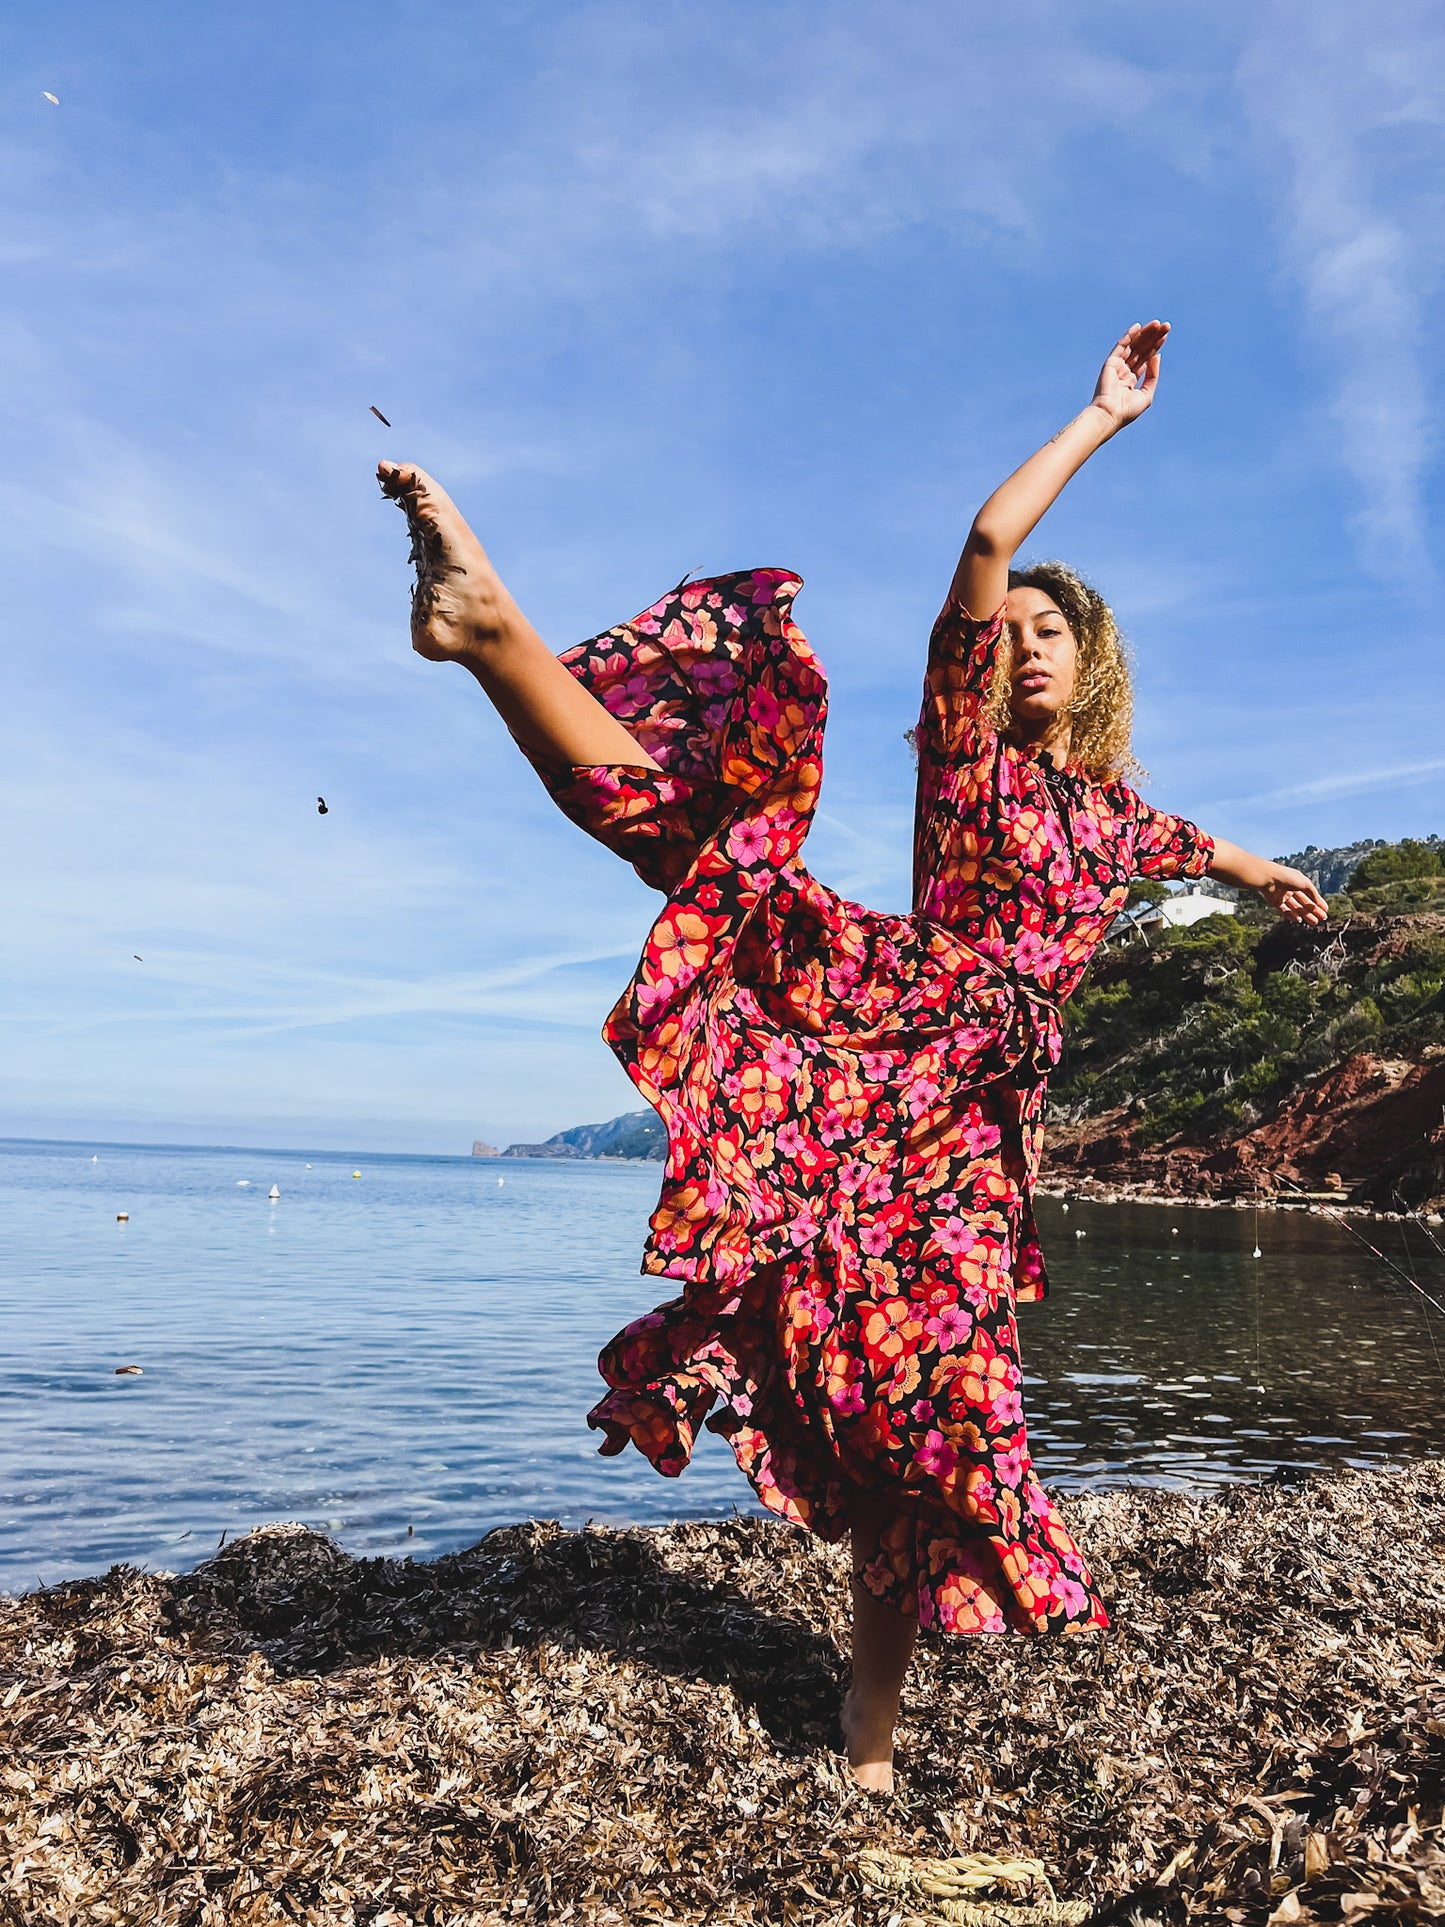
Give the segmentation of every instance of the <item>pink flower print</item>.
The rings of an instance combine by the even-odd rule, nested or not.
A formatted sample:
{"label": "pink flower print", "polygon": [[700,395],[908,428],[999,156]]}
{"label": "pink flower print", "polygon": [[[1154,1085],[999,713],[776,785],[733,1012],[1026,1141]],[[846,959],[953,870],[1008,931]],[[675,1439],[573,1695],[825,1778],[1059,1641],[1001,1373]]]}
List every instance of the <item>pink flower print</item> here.
{"label": "pink flower print", "polygon": [[947,1350],[959,1349],[968,1341],[973,1329],[974,1321],[970,1313],[960,1305],[946,1305],[934,1316],[928,1320],[926,1330],[938,1340],[940,1349]]}
{"label": "pink flower print", "polygon": [[861,1383],[854,1382],[833,1390],[830,1394],[830,1402],[837,1412],[845,1414],[861,1414],[865,1408],[865,1399]]}
{"label": "pink flower print", "polygon": [[791,1080],[803,1064],[803,1053],[788,1037],[774,1036],[768,1042],[764,1054],[765,1063],[776,1075]]}
{"label": "pink flower print", "polygon": [[891,1173],[885,1167],[875,1167],[864,1185],[864,1197],[870,1203],[890,1203],[893,1196],[893,1182]]}
{"label": "pink flower print", "polygon": [[1021,1396],[1017,1390],[1006,1389],[1000,1391],[995,1397],[992,1408],[992,1416],[994,1421],[1001,1425],[1015,1426],[1022,1423],[1023,1416]]}
{"label": "pink flower print", "polygon": [[933,1477],[942,1478],[953,1472],[957,1464],[957,1454],[953,1447],[937,1429],[927,1431],[924,1442],[915,1452],[915,1462],[923,1472]]}
{"label": "pink flower print", "polygon": [[995,1455],[993,1462],[995,1473],[1001,1483],[1011,1488],[1017,1487],[1024,1475],[1027,1464],[1026,1454],[1020,1446],[1016,1444]]}
{"label": "pink flower print", "polygon": [[738,604],[729,604],[723,612],[725,622],[732,627],[742,626],[746,619],[745,611]]}
{"label": "pink flower print", "polygon": [[1016,932],[1013,943],[1013,960],[1016,968],[1021,974],[1036,975],[1044,963],[1047,955],[1047,948],[1038,931],[1025,927]]}
{"label": "pink flower print", "polygon": [[756,820],[744,818],[735,823],[729,832],[727,842],[728,852],[742,867],[746,868],[766,860],[769,850],[769,842],[766,830]]}
{"label": "pink flower print", "polygon": [[824,1110],[817,1119],[818,1134],[824,1145],[831,1144],[844,1135],[846,1130],[846,1125],[844,1120],[836,1109],[829,1107]]}
{"label": "pink flower print", "polygon": [[954,1215],[943,1221],[931,1220],[931,1228],[938,1243],[945,1249],[956,1255],[961,1255],[970,1249],[976,1239],[973,1227],[964,1218]]}
{"label": "pink flower print", "polygon": [[1088,1594],[1078,1581],[1060,1574],[1055,1578],[1052,1591],[1064,1611],[1071,1617],[1084,1613],[1089,1603]]}
{"label": "pink flower print", "polygon": [[905,1090],[905,1102],[911,1115],[916,1119],[935,1102],[939,1095],[941,1088],[937,1082],[926,1076],[915,1079]]}
{"label": "pink flower print", "polygon": [[951,1213],[956,1207],[957,1200],[955,1192],[941,1192],[935,1201],[939,1209]]}
{"label": "pink flower print", "polygon": [[863,1227],[858,1238],[864,1251],[870,1256],[881,1257],[888,1251],[891,1243],[891,1233],[889,1227],[882,1223],[872,1223]]}
{"label": "pink flower print", "polygon": [[846,1196],[853,1196],[865,1183],[871,1167],[860,1159],[845,1160],[839,1167],[838,1176],[839,1187]]}
{"label": "pink flower print", "polygon": [[807,1142],[806,1136],[799,1124],[794,1120],[788,1120],[778,1130],[775,1136],[775,1151],[781,1157],[790,1159],[796,1157],[803,1149]]}
{"label": "pink flower print", "polygon": [[894,1057],[888,1052],[863,1052],[860,1057],[860,1067],[865,1078],[871,1082],[882,1082],[889,1077],[894,1067]]}
{"label": "pink flower print", "polygon": [[717,1213],[727,1203],[728,1197],[727,1186],[714,1174],[709,1180],[704,1195],[704,1202],[708,1212]]}
{"label": "pink flower print", "polygon": [[973,1283],[966,1287],[963,1295],[968,1303],[976,1310],[982,1310],[988,1303],[991,1294],[986,1286],[981,1283]]}
{"label": "pink flower print", "polygon": [[911,1415],[916,1423],[923,1424],[931,1420],[934,1415],[934,1409],[930,1400],[924,1399],[918,1399],[910,1409]]}
{"label": "pink flower print", "polygon": [[776,729],[781,713],[776,697],[766,686],[760,684],[754,686],[749,693],[748,704],[748,720],[757,728],[771,735]]}
{"label": "pink flower print", "polygon": [[799,1214],[790,1228],[789,1236],[793,1246],[800,1248],[809,1245],[816,1241],[819,1235],[819,1225],[808,1213],[804,1212]]}

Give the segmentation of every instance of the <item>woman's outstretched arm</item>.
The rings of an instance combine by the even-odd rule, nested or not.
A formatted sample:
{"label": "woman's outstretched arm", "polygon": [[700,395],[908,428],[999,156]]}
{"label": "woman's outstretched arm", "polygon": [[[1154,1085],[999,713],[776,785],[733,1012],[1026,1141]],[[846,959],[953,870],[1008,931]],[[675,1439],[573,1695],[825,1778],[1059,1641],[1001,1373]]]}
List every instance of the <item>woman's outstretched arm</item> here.
{"label": "woman's outstretched arm", "polygon": [[1210,875],[1233,886],[1254,889],[1289,921],[1318,924],[1327,920],[1328,910],[1325,900],[1314,883],[1300,871],[1260,857],[1226,840],[1214,839],[1214,853],[1210,865]]}
{"label": "woman's outstretched arm", "polygon": [[1151,405],[1158,381],[1162,348],[1170,325],[1156,320],[1130,327],[1104,362],[1091,403],[993,492],[976,515],[954,577],[952,595],[975,618],[985,621],[1004,600],[1012,557],[1072,477],[1098,448]]}

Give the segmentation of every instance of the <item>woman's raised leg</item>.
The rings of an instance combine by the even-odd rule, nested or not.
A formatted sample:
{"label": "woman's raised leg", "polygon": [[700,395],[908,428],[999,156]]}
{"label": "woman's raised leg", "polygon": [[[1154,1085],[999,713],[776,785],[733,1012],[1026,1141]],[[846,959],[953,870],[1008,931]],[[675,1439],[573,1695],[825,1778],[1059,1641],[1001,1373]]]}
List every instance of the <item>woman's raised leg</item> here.
{"label": "woman's raised leg", "polygon": [[428,660],[461,662],[477,678],[513,735],[525,747],[553,761],[573,767],[610,764],[654,768],[659,767],[630,734],[562,664],[528,622],[497,575],[485,551],[445,491],[420,468],[383,461],[377,468],[382,491],[404,509],[413,540],[412,558],[417,570],[411,621],[413,647]]}
{"label": "woman's raised leg", "polygon": [[880,1601],[868,1589],[860,1576],[865,1563],[876,1554],[886,1517],[882,1505],[870,1500],[859,1507],[851,1528],[852,1564],[853,1661],[852,1682],[843,1704],[841,1718],[852,1776],[865,1790],[885,1792],[893,1791],[893,1744],[903,1685],[919,1629],[917,1620]]}

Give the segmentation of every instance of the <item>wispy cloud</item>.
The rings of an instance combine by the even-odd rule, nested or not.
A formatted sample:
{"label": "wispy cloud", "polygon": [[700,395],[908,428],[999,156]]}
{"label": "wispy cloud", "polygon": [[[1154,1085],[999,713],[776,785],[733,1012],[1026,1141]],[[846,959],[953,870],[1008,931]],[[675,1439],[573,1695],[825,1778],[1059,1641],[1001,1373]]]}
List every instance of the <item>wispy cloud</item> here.
{"label": "wispy cloud", "polygon": [[[1445,35],[1437,8],[1415,1],[1277,0],[1264,8],[1241,69],[1245,98],[1260,142],[1261,164],[1281,174],[1284,265],[1302,291],[1313,337],[1328,368],[1329,410],[1340,459],[1360,490],[1358,526],[1364,554],[1377,573],[1430,571],[1423,488],[1433,449],[1438,398],[1432,391],[1433,307],[1445,261],[1445,210],[1438,181],[1445,158]],[[1251,345],[1245,340],[1239,350],[1247,381],[1266,378],[1269,371],[1247,369]]]}
{"label": "wispy cloud", "polygon": [[1315,802],[1323,802],[1346,796],[1367,794],[1424,783],[1433,777],[1445,776],[1445,757],[1340,771],[1324,778],[1241,795],[1215,799],[1202,807],[1211,810],[1239,809],[1249,807],[1286,809]]}

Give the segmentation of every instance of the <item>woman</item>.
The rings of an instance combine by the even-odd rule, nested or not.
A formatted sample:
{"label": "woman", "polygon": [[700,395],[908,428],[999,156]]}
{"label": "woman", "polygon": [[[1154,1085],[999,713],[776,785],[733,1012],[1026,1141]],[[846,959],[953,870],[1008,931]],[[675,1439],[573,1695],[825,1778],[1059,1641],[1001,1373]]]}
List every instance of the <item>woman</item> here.
{"label": "woman", "polygon": [[643,1268],[682,1281],[683,1294],[629,1326],[601,1354],[608,1392],[590,1416],[609,1455],[634,1442],[666,1476],[681,1472],[709,1409],[765,1507],[832,1540],[852,1536],[854,1671],[841,1719],[855,1779],[887,1791],[900,1691],[919,1624],[953,1633],[1078,1631],[1108,1624],[1084,1560],[1033,1473],[1022,1411],[1014,1305],[1048,1289],[1032,1213],[1046,1079],[1060,1052],[1060,1010],[1136,877],[1212,876],[1259,891],[1290,919],[1320,921],[1326,908],[1310,881],[1147,806],[1126,784],[1130,686],[1117,634],[1103,601],[1058,564],[1010,575],[1011,557],[1085,459],[1153,402],[1166,324],[1131,327],[1108,357],[1089,405],[991,496],[976,517],[932,639],[919,729],[914,915],[877,915],[837,898],[797,861],[820,785],[826,682],[790,611],[798,579],[773,569],[682,585],[637,619],[555,658],[521,614],[448,497],[420,470],[383,462],[381,486],[407,510],[418,577],[411,624],[416,649],[471,669],[561,807],[668,895],[635,975],[603,1033],[668,1127],[669,1160]]}

